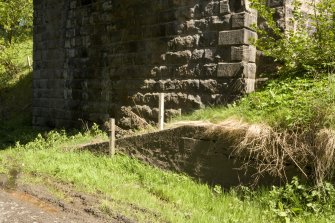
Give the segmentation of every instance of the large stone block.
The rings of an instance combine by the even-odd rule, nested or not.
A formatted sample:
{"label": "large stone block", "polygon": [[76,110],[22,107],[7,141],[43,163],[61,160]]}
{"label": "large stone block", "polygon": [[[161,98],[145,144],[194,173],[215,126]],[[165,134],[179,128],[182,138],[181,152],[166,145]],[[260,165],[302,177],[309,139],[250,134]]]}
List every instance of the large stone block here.
{"label": "large stone block", "polygon": [[256,47],[254,46],[247,46],[243,45],[245,46],[232,46],[231,49],[231,60],[234,61],[242,61],[255,63],[256,59]]}
{"label": "large stone block", "polygon": [[187,48],[193,48],[198,46],[199,42],[200,35],[189,35],[188,36],[182,37],[178,36],[168,42],[168,47],[172,50],[179,50]]}
{"label": "large stone block", "polygon": [[219,32],[219,40],[218,44],[223,46],[232,45],[248,45],[252,44],[252,41],[256,39],[257,39],[257,34],[254,32],[250,30],[244,28],[242,29],[237,30],[223,31]]}
{"label": "large stone block", "polygon": [[166,62],[169,64],[186,64],[190,60],[192,55],[191,51],[187,50],[186,51],[170,52],[166,53],[165,58]]}
{"label": "large stone block", "polygon": [[243,73],[244,68],[243,63],[219,63],[217,69],[217,76],[220,77],[233,77],[238,76]]}
{"label": "large stone block", "polygon": [[220,63],[218,64],[217,73],[217,77],[235,77],[237,78],[241,77],[255,79],[256,73],[256,65],[253,63],[247,63],[241,62],[239,63]]}
{"label": "large stone block", "polygon": [[230,21],[231,15],[229,14],[222,16],[212,16],[210,20],[210,23],[209,28],[214,31],[221,30],[225,30],[230,29],[231,26]]}
{"label": "large stone block", "polygon": [[232,28],[253,28],[253,26],[257,25],[257,14],[245,12],[241,13],[240,13],[232,15]]}
{"label": "large stone block", "polygon": [[229,14],[230,12],[230,10],[229,1],[225,0],[221,1],[220,2],[220,13],[226,15],[224,14]]}
{"label": "large stone block", "polygon": [[245,81],[245,92],[247,93],[251,93],[255,91],[255,88],[256,80],[252,78],[246,78]]}

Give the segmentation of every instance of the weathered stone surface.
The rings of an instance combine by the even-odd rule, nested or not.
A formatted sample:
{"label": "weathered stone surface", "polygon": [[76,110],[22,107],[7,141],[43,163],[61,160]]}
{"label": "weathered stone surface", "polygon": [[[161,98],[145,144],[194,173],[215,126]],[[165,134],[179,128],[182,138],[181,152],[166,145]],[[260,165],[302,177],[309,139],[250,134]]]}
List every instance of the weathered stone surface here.
{"label": "weathered stone surface", "polygon": [[232,28],[248,28],[250,29],[257,25],[257,14],[254,14],[246,12],[241,12],[243,13],[240,13],[232,15]]}
{"label": "weathered stone surface", "polygon": [[228,14],[232,11],[230,11],[229,1],[227,0],[223,0],[225,1],[220,1],[220,13],[226,15],[224,14]]}
{"label": "weathered stone surface", "polygon": [[246,86],[245,91],[246,89],[246,93],[250,93],[255,91],[256,80],[252,78],[249,78],[245,79]]}
{"label": "weathered stone surface", "polygon": [[189,35],[191,36],[182,37],[178,36],[168,42],[168,45],[171,50],[178,50],[188,48],[194,48],[198,46],[200,37],[199,35]]}
{"label": "weathered stone surface", "polygon": [[256,62],[256,48],[253,46],[234,46],[232,47],[231,48],[231,60],[234,61],[248,61],[254,63]]}
{"label": "weathered stone surface", "polygon": [[197,61],[203,58],[205,51],[201,49],[202,50],[195,49],[192,53],[192,60],[196,60]]}
{"label": "weathered stone surface", "polygon": [[219,63],[218,65],[217,72],[217,76],[220,77],[234,77],[238,76],[243,75],[244,69],[244,64],[242,63]]}
{"label": "weathered stone surface", "polygon": [[244,28],[242,29],[237,30],[223,31],[219,32],[219,40],[218,44],[221,45],[225,46],[228,45],[249,45],[251,44],[253,39],[257,39],[257,34],[253,31]]}
{"label": "weathered stone surface", "polygon": [[165,58],[166,62],[170,64],[187,64],[189,60],[190,60],[192,55],[191,51],[187,50],[188,51],[171,52],[166,53]]}
{"label": "weathered stone surface", "polygon": [[256,71],[256,64],[252,63],[247,63],[242,62],[238,63],[219,63],[218,65],[217,72],[217,76],[220,77],[241,77],[255,79]]}

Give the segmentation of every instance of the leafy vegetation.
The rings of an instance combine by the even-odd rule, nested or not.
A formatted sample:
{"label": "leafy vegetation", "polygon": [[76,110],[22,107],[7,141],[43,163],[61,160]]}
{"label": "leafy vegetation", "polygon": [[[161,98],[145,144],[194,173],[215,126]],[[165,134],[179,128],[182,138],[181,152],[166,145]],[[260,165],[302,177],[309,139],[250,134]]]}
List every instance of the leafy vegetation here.
{"label": "leafy vegetation", "polygon": [[6,88],[13,86],[16,82],[20,80],[20,78],[25,78],[25,76],[29,74],[32,70],[31,63],[33,62],[27,62],[32,60],[32,41],[33,40],[29,39],[19,43],[13,43],[11,46],[5,47],[0,52],[0,90]]}
{"label": "leafy vegetation", "polygon": [[[317,222],[324,222],[323,216],[327,218],[326,222],[330,222],[334,220],[334,216],[332,214],[335,202],[334,197],[335,189],[333,185],[329,183],[325,183],[321,185],[315,186],[306,185],[299,182],[298,178],[294,177],[291,182],[281,187],[274,186],[269,191],[265,190],[261,193],[242,186],[235,189],[237,195],[243,200],[250,200],[259,199],[267,210],[264,212],[269,212],[277,217],[276,218],[282,222],[299,222],[299,219],[305,219],[304,222],[314,221]],[[313,218],[319,216],[319,221]]]}
{"label": "leafy vegetation", "polygon": [[[10,139],[2,136],[8,133],[9,129],[18,130],[14,125],[13,120],[11,124],[3,123],[3,120],[12,120],[12,117],[16,116],[15,123],[20,126],[23,121],[25,125],[31,125],[31,114],[30,110],[32,94],[32,36],[32,1],[13,0],[15,1],[0,1],[0,102],[0,123],[3,128],[0,129],[0,144]],[[15,139],[9,140],[14,141]]]}
{"label": "leafy vegetation", "polygon": [[[319,73],[333,73],[335,66],[335,59],[334,55],[335,43],[335,31],[334,27],[335,1],[331,0],[312,1],[308,2],[297,0],[292,1],[293,8],[290,20],[284,27],[280,26],[275,20],[275,9],[267,7],[267,0],[251,0],[252,6],[258,10],[259,14],[264,20],[264,27],[256,28],[259,34],[259,39],[255,42],[258,48],[267,56],[274,58],[280,64],[279,71],[283,74],[296,76],[306,72],[314,74]],[[306,13],[306,7],[309,7],[309,13]],[[284,32],[283,28],[287,29]]]}
{"label": "leafy vegetation", "polygon": [[33,15],[33,0],[0,0],[0,90],[3,88],[7,88],[21,77],[25,75],[31,71],[32,49],[32,37]]}
{"label": "leafy vegetation", "polygon": [[30,39],[32,33],[33,17],[33,0],[1,0],[0,3],[0,45],[7,46],[12,45],[10,44],[21,42],[26,39]]}
{"label": "leafy vegetation", "polygon": [[[16,144],[15,148],[1,152],[3,170],[15,160],[25,174],[32,174],[36,176],[47,176],[62,182],[69,182],[77,186],[78,190],[94,193],[98,191],[112,197],[118,203],[125,204],[117,207],[114,203],[102,202],[101,206],[103,210],[118,208],[121,213],[128,210],[122,210],[126,205],[134,204],[149,211],[157,214],[158,218],[144,219],[148,221],[161,222],[167,221],[174,222],[222,222],[218,219],[226,221],[233,220],[251,222],[248,218],[252,215],[257,222],[264,221],[259,208],[249,202],[242,202],[228,194],[218,196],[206,185],[198,184],[192,181],[189,177],[159,170],[122,155],[118,155],[113,158],[102,156],[97,157],[88,152],[78,152],[72,146],[94,139],[88,134],[78,134],[74,136],[66,136],[65,132],[50,132],[44,138],[40,135],[32,142],[25,145]],[[247,206],[249,211],[244,211]]]}
{"label": "leafy vegetation", "polygon": [[213,133],[233,139],[234,155],[245,157],[243,168],[248,169],[256,169],[258,174],[254,175],[256,179],[266,173],[286,181],[290,164],[296,168],[301,175],[317,185],[334,179],[335,169],[334,143],[335,133],[334,113],[335,107],[333,77],[310,78],[287,78],[270,81],[268,85],[264,90],[250,94],[233,104],[226,107],[208,108],[197,111],[195,113],[178,118],[177,120],[207,120],[218,124]]}
{"label": "leafy vegetation", "polygon": [[316,187],[312,187],[300,184],[297,178],[294,178],[290,184],[287,184],[283,187],[273,187],[269,194],[269,199],[267,203],[272,211],[277,214],[278,217],[283,218],[287,221],[294,216],[303,215],[307,216],[312,214],[319,215],[327,214],[333,210],[335,203],[335,189],[333,185],[329,183],[325,183]]}

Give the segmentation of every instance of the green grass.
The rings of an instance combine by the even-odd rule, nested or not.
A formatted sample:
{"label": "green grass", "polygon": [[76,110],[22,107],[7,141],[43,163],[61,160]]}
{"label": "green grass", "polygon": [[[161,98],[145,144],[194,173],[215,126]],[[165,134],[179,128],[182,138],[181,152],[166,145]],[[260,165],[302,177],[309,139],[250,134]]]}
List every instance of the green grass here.
{"label": "green grass", "polygon": [[[109,204],[111,209],[118,208],[121,213],[131,214],[126,206],[132,204],[158,214],[158,219],[151,217],[151,221],[160,222],[164,221],[175,222],[210,222],[235,221],[251,222],[257,220],[257,222],[264,222],[261,209],[257,203],[249,202],[243,202],[229,194],[217,196],[207,185],[195,183],[189,177],[164,171],[142,164],[138,161],[122,155],[118,155],[112,158],[105,156],[95,156],[88,152],[79,152],[68,150],[64,153],[64,147],[68,148],[89,139],[88,135],[81,134],[68,138],[64,134],[50,133],[46,141],[40,136],[33,142],[23,146],[18,145],[14,148],[0,152],[4,170],[8,164],[7,160],[11,162],[15,156],[15,162],[25,173],[29,174],[49,176],[58,181],[68,182],[74,184],[80,190],[92,193],[99,191],[118,201],[119,205]],[[108,206],[108,202],[102,202],[102,208]],[[140,220],[142,216],[133,216]],[[252,219],[248,218],[252,215]]]}
{"label": "green grass", "polygon": [[[187,176],[165,171],[143,164],[136,160],[123,155],[117,155],[112,158],[108,156],[96,156],[86,151],[78,151],[74,148],[79,144],[92,141],[99,137],[106,137],[95,130],[90,133],[81,133],[69,136],[64,132],[51,132],[43,137],[39,135],[35,140],[25,145],[17,145],[0,152],[0,172],[7,172],[12,168],[18,168],[27,176],[37,178],[41,177],[72,184],[80,191],[94,194],[98,193],[103,194],[107,197],[113,198],[113,202],[108,199],[101,201],[100,209],[107,213],[111,211],[120,213],[139,222],[247,222],[281,222],[264,202],[270,194],[268,190],[260,191],[251,199],[241,199],[234,191],[223,192],[220,187],[213,188],[195,181]],[[294,218],[296,222],[330,222],[333,216],[329,214],[322,217],[313,215]],[[136,212],[130,207],[135,206],[147,210],[143,212]]]}
{"label": "green grass", "polygon": [[335,110],[335,106],[334,81],[333,77],[320,77],[318,78],[293,78],[279,79],[269,82],[266,88],[257,92],[251,94],[243,98],[237,102],[227,106],[215,107],[211,107],[199,110],[191,114],[185,115],[174,120],[174,121],[187,120],[206,120],[217,123],[229,118],[241,119],[250,123],[263,123],[278,128],[309,127],[316,124],[321,124],[317,127],[330,127],[334,128]]}

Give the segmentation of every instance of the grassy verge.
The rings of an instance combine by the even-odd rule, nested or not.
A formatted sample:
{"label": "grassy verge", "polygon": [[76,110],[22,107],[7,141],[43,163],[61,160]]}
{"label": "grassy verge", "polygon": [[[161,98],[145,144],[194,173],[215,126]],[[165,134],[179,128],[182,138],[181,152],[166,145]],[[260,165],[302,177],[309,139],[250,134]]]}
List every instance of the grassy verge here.
{"label": "grassy verge", "polygon": [[[169,222],[218,222],[234,220],[248,222],[256,221],[261,222],[265,221],[261,208],[257,202],[243,202],[231,194],[216,194],[207,185],[199,184],[185,176],[159,170],[122,155],[118,155],[113,158],[105,156],[97,157],[88,152],[76,152],[71,146],[93,139],[88,135],[84,134],[68,137],[64,134],[54,132],[49,133],[46,140],[40,136],[26,146],[18,145],[14,148],[1,152],[1,171],[7,171],[13,162],[26,174],[49,176],[58,181],[73,183],[79,190],[91,193],[101,192],[111,197],[118,202],[112,203],[102,200],[101,209],[107,211],[116,209],[121,213],[140,221]],[[128,210],[131,204],[145,209],[150,213],[157,214],[147,216],[135,215]]]}
{"label": "grassy verge", "polygon": [[[0,152],[0,172],[7,173],[14,168],[19,169],[24,175],[37,180],[46,178],[61,182],[69,183],[75,186],[77,190],[89,193],[101,193],[113,199],[113,203],[108,199],[101,201],[100,208],[103,212],[115,211],[140,222],[269,222],[281,222],[281,218],[271,208],[267,201],[272,193],[267,190],[252,192],[252,196],[239,196],[236,190],[225,192],[218,186],[211,188],[207,185],[196,182],[186,176],[162,170],[143,164],[136,160],[122,155],[118,155],[112,158],[105,156],[97,156],[85,151],[78,151],[74,148],[79,144],[106,137],[97,130],[93,130],[89,133],[81,133],[69,136],[64,132],[51,132],[43,137],[39,135],[35,140],[25,145],[17,145]],[[334,217],[330,211],[321,216],[311,214],[304,216],[293,217],[295,222],[327,222]],[[145,212],[133,212],[133,206],[146,210]]]}

